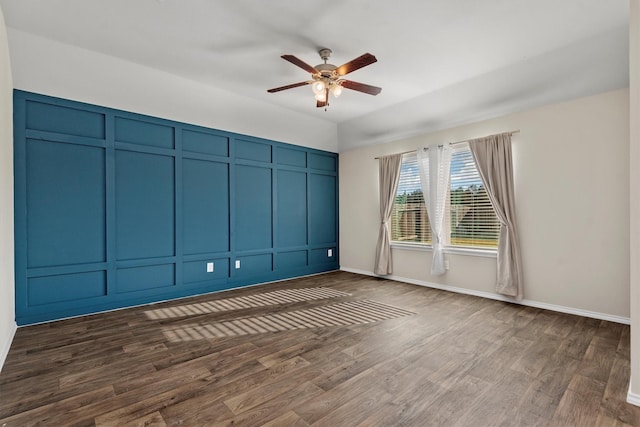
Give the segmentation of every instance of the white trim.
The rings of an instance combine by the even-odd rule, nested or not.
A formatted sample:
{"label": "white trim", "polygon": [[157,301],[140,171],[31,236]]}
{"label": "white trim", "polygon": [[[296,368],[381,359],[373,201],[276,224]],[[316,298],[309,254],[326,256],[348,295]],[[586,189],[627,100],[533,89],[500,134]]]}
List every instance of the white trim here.
{"label": "white trim", "polygon": [[[457,293],[469,295],[533,307],[553,311],[614,322],[623,324],[630,325],[630,318],[603,313],[546,303],[530,300],[517,300],[495,293],[474,290],[448,285],[439,284],[415,279],[400,277],[392,275],[386,276],[379,276],[370,271],[341,267],[342,271],[371,276],[385,278],[401,282],[443,290]],[[640,396],[638,401],[640,403]]]}
{"label": "white trim", "polygon": [[640,406],[640,395],[636,394],[631,391],[631,383],[630,381],[626,401],[630,404],[637,406]]}
{"label": "white trim", "polygon": [[7,357],[13,340],[17,329],[17,325],[14,321],[10,327],[9,336],[7,341],[3,343],[0,349],[0,373],[3,367]]}
{"label": "white trim", "polygon": [[488,249],[472,248],[452,246],[447,246],[443,249],[445,254],[450,254],[472,256],[493,258],[497,258],[497,250],[493,249]]}
{"label": "white trim", "polygon": [[[485,249],[464,247],[452,246],[445,246],[443,251],[445,254],[449,254],[484,257],[493,258],[497,258],[497,250],[493,249]],[[390,246],[392,249],[411,250],[415,251],[432,252],[432,245],[420,243],[398,242],[391,242]]]}
{"label": "white trim", "polygon": [[393,249],[399,249],[419,251],[430,252],[432,251],[432,246],[427,244],[418,243],[398,242],[391,242],[389,246]]}

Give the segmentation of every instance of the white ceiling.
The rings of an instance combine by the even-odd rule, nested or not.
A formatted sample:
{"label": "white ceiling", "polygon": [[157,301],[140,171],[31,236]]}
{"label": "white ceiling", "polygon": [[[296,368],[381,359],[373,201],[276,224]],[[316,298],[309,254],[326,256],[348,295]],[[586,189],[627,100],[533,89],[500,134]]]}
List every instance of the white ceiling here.
{"label": "white ceiling", "polygon": [[[420,131],[428,131],[547,103],[628,86],[628,0],[399,0],[327,0],[321,1],[275,0],[0,0],[8,27],[138,63],[337,123],[341,150]],[[349,79],[382,87],[382,93],[376,97],[348,90],[325,111],[317,108],[310,88],[302,87],[268,95],[266,89],[309,79],[305,71],[279,58],[283,54],[292,54],[313,66],[321,62],[316,50],[322,46],[333,49],[332,63],[340,65],[368,51],[376,56],[379,62],[349,74]]]}

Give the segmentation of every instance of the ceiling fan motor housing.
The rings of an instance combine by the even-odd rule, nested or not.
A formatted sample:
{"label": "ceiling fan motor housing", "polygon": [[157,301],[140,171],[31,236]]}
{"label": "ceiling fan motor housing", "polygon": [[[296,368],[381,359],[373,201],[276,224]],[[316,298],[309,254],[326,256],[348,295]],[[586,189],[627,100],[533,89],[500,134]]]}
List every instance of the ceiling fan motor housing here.
{"label": "ceiling fan motor housing", "polygon": [[332,64],[323,63],[325,64],[320,64],[315,66],[319,73],[322,77],[337,78],[338,78],[338,76],[336,72],[337,66],[336,66]]}
{"label": "ceiling fan motor housing", "polygon": [[318,51],[321,58],[324,62],[323,64],[316,65],[315,68],[319,73],[321,77],[335,79],[339,78],[336,72],[337,66],[332,64],[327,63],[328,60],[332,52],[329,48],[323,48]]}

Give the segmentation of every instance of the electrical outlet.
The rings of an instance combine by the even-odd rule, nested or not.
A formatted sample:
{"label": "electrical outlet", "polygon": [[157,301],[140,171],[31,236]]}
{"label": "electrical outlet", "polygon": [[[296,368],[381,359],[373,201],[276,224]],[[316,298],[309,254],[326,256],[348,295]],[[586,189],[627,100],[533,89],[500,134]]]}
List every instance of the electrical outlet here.
{"label": "electrical outlet", "polygon": [[235,263],[235,269],[240,269],[240,260],[236,260]]}
{"label": "electrical outlet", "polygon": [[450,266],[449,264],[449,260],[445,260],[444,263],[445,270],[449,270]]}
{"label": "electrical outlet", "polygon": [[327,255],[328,257],[332,257],[333,255],[333,251],[332,249],[328,249],[327,251]]}
{"label": "electrical outlet", "polygon": [[206,266],[206,270],[209,274],[210,273],[214,272],[214,263],[212,262],[207,262]]}

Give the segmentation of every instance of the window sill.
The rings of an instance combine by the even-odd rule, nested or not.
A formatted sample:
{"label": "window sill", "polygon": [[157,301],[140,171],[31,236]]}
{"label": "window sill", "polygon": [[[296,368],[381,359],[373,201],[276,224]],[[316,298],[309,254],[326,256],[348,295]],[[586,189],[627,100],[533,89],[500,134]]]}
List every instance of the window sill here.
{"label": "window sill", "polygon": [[[497,250],[491,249],[468,248],[456,247],[447,247],[443,250],[445,254],[450,254],[482,257],[493,258],[497,258]],[[390,246],[392,249],[396,249],[431,252],[432,250],[432,246],[423,244],[413,243],[408,243],[392,242]]]}

